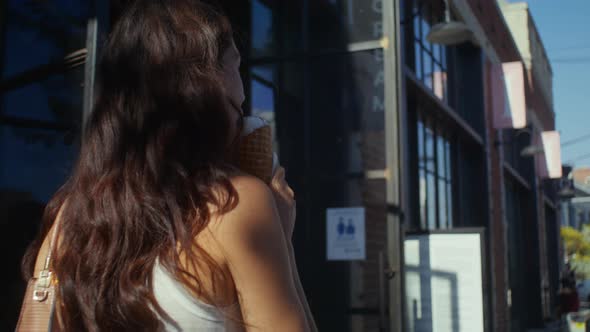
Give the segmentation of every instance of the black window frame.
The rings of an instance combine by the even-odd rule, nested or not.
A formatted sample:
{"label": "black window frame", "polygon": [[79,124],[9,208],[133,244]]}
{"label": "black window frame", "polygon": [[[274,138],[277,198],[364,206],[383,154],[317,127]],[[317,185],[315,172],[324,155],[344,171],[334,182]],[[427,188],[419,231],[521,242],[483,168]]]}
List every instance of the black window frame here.
{"label": "black window frame", "polygon": [[[427,230],[450,229],[456,225],[455,218],[455,177],[453,167],[454,162],[453,151],[454,134],[449,128],[423,112],[417,112],[416,130],[418,178],[418,188],[417,193],[419,214],[417,213],[417,222],[414,226],[421,230]],[[429,220],[429,198],[430,191],[428,177],[430,175],[434,176],[434,203],[435,209],[434,216],[434,220]],[[428,161],[427,144],[427,132],[430,131],[432,138],[433,155],[432,170],[427,166]],[[441,215],[442,208],[440,203],[444,195],[445,212],[444,221]],[[444,156],[439,155],[439,145],[442,141],[443,146]],[[445,183],[444,193],[441,192],[440,183]],[[444,164],[443,169],[445,174],[439,174],[441,169],[441,163]],[[421,184],[422,174],[424,174],[424,184]],[[421,203],[424,198],[425,202],[422,208]],[[422,192],[422,185],[424,185],[424,195]],[[432,223],[435,227],[429,227]]]}
{"label": "black window frame", "polygon": [[[447,47],[443,45],[430,43],[424,36],[429,32],[424,29],[426,25],[429,29],[434,24],[443,20],[444,14],[444,4],[439,1],[411,0],[405,0],[410,4],[405,7],[407,19],[402,22],[406,29],[406,37],[410,41],[404,44],[407,47],[406,54],[407,63],[414,72],[416,76],[429,90],[434,92],[444,103],[449,104],[450,91],[449,86],[449,51]],[[434,75],[436,66],[440,67],[441,79],[442,96],[438,95],[435,90],[435,79]],[[425,61],[430,64],[430,68],[425,68]],[[425,76],[427,69],[430,76]]]}

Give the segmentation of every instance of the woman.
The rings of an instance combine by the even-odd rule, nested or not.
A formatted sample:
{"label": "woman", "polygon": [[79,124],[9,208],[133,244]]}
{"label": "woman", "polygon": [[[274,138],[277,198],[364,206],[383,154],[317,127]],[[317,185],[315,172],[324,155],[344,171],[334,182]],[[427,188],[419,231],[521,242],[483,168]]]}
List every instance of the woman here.
{"label": "woman", "polygon": [[116,23],[107,41],[98,71],[98,97],[86,127],[79,159],[71,177],[47,205],[43,230],[24,259],[24,269],[29,275],[40,270],[54,222],[59,217],[58,244],[52,268],[58,279],[58,304],[56,312],[59,325],[65,331],[106,331],[197,330],[308,331],[316,329],[297,274],[291,241],[295,218],[293,193],[285,181],[282,167],[277,171],[270,188],[260,180],[242,173],[233,166],[232,149],[240,131],[241,112],[238,107],[245,100],[239,70],[240,61],[227,19],[206,4],[189,0],[155,1],[136,1],[129,6]]}

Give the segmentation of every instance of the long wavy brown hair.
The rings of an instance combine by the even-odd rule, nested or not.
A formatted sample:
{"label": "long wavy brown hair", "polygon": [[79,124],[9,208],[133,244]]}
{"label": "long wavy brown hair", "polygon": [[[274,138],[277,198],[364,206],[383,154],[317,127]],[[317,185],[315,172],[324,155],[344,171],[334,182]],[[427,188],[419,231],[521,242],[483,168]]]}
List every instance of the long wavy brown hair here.
{"label": "long wavy brown hair", "polygon": [[58,315],[65,331],[140,331],[163,330],[161,318],[170,319],[159,306],[152,291],[152,270],[156,260],[192,291],[211,304],[215,302],[204,290],[200,276],[188,272],[186,262],[209,265],[211,273],[221,280],[225,279],[221,267],[193,240],[206,226],[212,214],[209,205],[222,212],[230,211],[237,203],[237,195],[229,180],[236,170],[231,166],[229,148],[234,138],[230,137],[230,109],[220,77],[222,55],[232,43],[232,32],[229,22],[217,9],[198,1],[186,0],[133,1],[116,22],[106,42],[98,69],[97,99],[84,131],[79,159],[69,179],[47,205],[41,231],[23,259],[23,269],[27,279],[33,273],[36,256],[60,209],[62,213],[59,235],[60,245],[52,266],[58,280]]}

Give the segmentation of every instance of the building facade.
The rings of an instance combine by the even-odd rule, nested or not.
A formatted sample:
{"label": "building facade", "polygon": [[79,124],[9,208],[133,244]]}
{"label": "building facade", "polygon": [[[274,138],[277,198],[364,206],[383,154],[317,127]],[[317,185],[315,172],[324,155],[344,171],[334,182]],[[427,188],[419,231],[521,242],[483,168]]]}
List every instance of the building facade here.
{"label": "building facade", "polygon": [[[405,295],[404,268],[404,234],[480,229],[484,235],[482,281],[484,331],[522,331],[543,326],[553,313],[558,279],[558,227],[553,182],[539,178],[534,157],[521,157],[519,151],[532,143],[535,134],[554,129],[550,65],[527,7],[494,1],[454,0],[447,2],[435,0],[263,0],[241,1],[211,1],[222,7],[234,25],[236,41],[244,59],[242,73],[247,94],[246,112],[267,119],[275,130],[275,147],[287,172],[287,178],[297,194],[298,219],[294,240],[302,281],[321,331],[415,331],[435,325],[431,317],[413,321],[412,303]],[[126,1],[57,1],[62,7],[35,2],[3,1],[2,20],[0,135],[0,206],[18,220],[19,249],[31,238],[43,206],[66,176],[77,150],[77,138],[92,101],[93,67],[103,38],[124,7]],[[524,67],[528,134],[516,129],[496,129],[493,124],[494,100],[492,66],[517,60]],[[326,258],[326,209],[364,206],[366,259],[336,262]],[[429,42],[427,35],[437,23],[444,21],[448,10],[448,18],[465,23],[472,35],[466,42],[447,46]],[[22,250],[11,257],[14,308],[18,307],[22,288],[17,268]],[[17,310],[8,308],[2,323],[9,327]]]}
{"label": "building facade", "polygon": [[573,194],[571,198],[562,202],[562,226],[568,226],[580,230],[586,225],[590,224],[590,168],[578,168],[571,170],[571,173],[567,174],[567,180],[573,188]]}

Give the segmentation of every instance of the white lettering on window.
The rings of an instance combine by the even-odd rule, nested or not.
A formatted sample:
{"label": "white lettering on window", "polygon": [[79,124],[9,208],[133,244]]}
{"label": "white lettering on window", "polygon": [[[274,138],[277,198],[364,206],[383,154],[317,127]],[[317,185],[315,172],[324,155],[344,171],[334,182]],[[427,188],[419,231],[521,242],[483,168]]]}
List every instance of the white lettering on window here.
{"label": "white lettering on window", "polygon": [[372,3],[372,8],[375,13],[382,13],[382,10],[383,4],[382,0],[373,0]]}
{"label": "white lettering on window", "polygon": [[374,56],[374,60],[378,63],[382,63],[383,61],[383,51],[381,49],[377,49],[373,51]]}
{"label": "white lettering on window", "polygon": [[373,106],[372,108],[373,112],[383,112],[385,108],[384,102],[383,102],[382,98],[379,97],[381,96],[374,95],[373,98]]}
{"label": "white lettering on window", "polygon": [[373,37],[378,38],[382,36],[383,32],[383,26],[382,21],[377,21],[373,23]]}
{"label": "white lettering on window", "polygon": [[373,84],[376,88],[384,84],[384,72],[382,68],[381,70],[379,70],[374,79]]}

